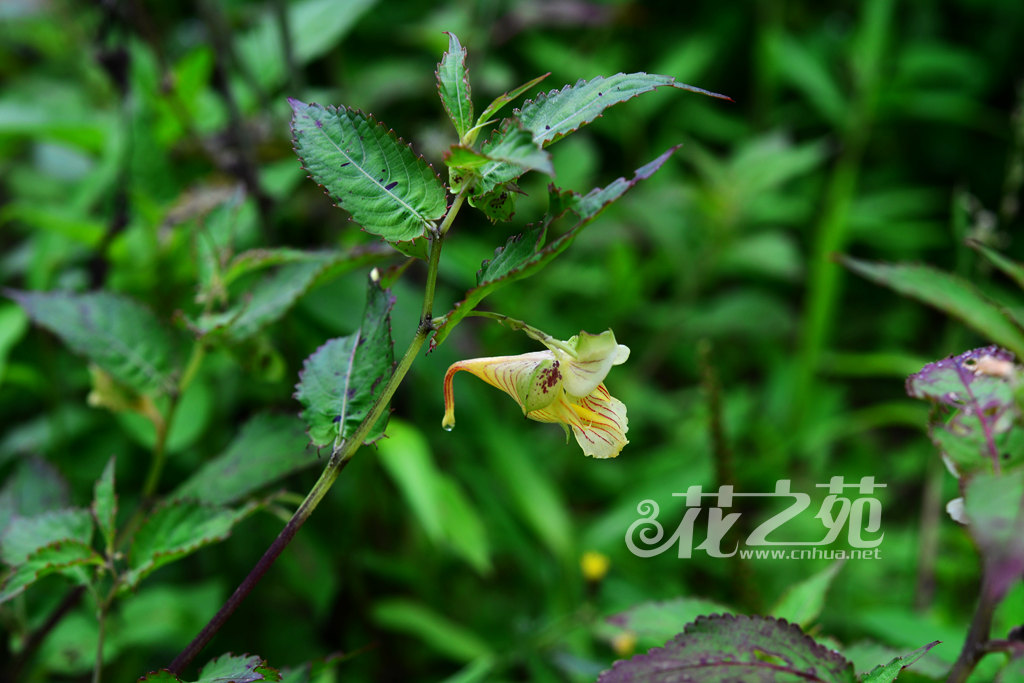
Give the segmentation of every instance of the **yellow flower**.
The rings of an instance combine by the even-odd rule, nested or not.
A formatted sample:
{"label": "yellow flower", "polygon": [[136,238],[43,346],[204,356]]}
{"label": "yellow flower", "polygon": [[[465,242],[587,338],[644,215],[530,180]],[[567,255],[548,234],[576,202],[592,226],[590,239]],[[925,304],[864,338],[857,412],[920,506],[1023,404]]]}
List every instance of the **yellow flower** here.
{"label": "yellow flower", "polygon": [[569,427],[586,455],[601,458],[615,457],[628,442],[624,435],[628,429],[625,404],[610,395],[603,382],[611,367],[625,362],[629,354],[629,348],[617,343],[612,330],[596,335],[582,332],[564,343],[544,335],[530,334],[547,346],[548,350],[519,355],[481,358],[460,361],[450,366],[444,380],[445,413],[442,426],[450,430],[455,424],[452,380],[455,373],[465,370],[507,393],[518,403],[526,417],[540,422],[560,423],[568,434]]}
{"label": "yellow flower", "polygon": [[610,558],[605,554],[595,551],[587,551],[583,553],[580,562],[581,570],[587,581],[594,582],[601,581],[606,575],[610,566]]}

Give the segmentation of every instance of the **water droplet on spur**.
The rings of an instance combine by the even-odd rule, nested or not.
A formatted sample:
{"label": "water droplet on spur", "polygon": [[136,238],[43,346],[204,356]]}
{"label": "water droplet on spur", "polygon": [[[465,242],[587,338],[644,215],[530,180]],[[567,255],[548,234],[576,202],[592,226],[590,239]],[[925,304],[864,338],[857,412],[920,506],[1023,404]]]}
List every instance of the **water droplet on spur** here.
{"label": "water droplet on spur", "polygon": [[454,427],[454,425],[444,425],[441,427],[445,430],[443,431],[449,432],[453,431]]}

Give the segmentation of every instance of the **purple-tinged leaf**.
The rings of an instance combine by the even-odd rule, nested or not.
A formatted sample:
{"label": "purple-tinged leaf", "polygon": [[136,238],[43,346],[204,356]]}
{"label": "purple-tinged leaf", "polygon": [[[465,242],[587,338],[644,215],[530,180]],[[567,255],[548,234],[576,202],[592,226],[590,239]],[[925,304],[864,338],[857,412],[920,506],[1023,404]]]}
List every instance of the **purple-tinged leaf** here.
{"label": "purple-tinged leaf", "polygon": [[746,683],[778,683],[782,681],[828,683],[852,683],[856,680],[852,664],[839,654],[817,643],[794,625],[783,620],[761,617],[713,615],[699,618],[664,646],[627,660],[616,662],[613,668],[601,674],[598,683],[728,683],[739,681]]}
{"label": "purple-tinged leaf", "polygon": [[919,660],[941,641],[936,640],[906,655],[894,658],[885,665],[879,665],[860,678],[860,683],[891,683],[898,677],[899,673]]}
{"label": "purple-tinged leaf", "polygon": [[999,470],[1003,465],[1010,465],[1024,458],[1024,429],[1020,424],[1021,415],[1015,397],[1015,385],[1020,373],[1013,354],[995,345],[972,350],[928,364],[906,380],[906,390],[910,396],[931,401],[935,406],[929,427],[930,437],[946,458],[962,473],[983,469]]}
{"label": "purple-tinged leaf", "polygon": [[445,110],[454,124],[461,141],[473,125],[473,107],[471,97],[471,91],[466,63],[467,50],[460,43],[454,33],[445,32],[449,39],[449,46],[438,65],[436,73],[438,91]]}
{"label": "purple-tinged leaf", "polygon": [[604,188],[596,188],[585,195],[559,191],[552,186],[551,208],[549,212],[553,219],[568,213],[576,220],[569,230],[554,240],[546,243],[547,225],[533,228],[508,240],[505,246],[498,249],[493,259],[483,262],[477,277],[477,286],[467,292],[466,297],[447,314],[444,322],[437,330],[431,342],[431,348],[444,341],[454,326],[473,310],[487,295],[508,284],[533,274],[543,268],[567,248],[590,222],[609,205],[624,195],[631,187],[653,175],[678,148],[676,145],[637,170],[631,179],[619,178]]}
{"label": "purple-tinged leaf", "polygon": [[[362,325],[358,331],[345,337],[331,339],[306,359],[294,397],[304,406],[302,417],[306,423],[311,443],[316,446],[333,446],[352,435],[372,409],[394,369],[394,352],[391,334],[390,312],[395,298],[371,276]],[[388,416],[386,410],[365,440],[369,442],[382,437]]]}
{"label": "purple-tinged leaf", "polygon": [[994,605],[1005,595],[1007,590],[1024,576],[1024,470],[1019,468],[1001,475],[984,472],[976,474],[968,480],[964,489],[964,505],[969,531],[981,554],[984,574],[983,589],[989,594],[981,600],[991,599]]}

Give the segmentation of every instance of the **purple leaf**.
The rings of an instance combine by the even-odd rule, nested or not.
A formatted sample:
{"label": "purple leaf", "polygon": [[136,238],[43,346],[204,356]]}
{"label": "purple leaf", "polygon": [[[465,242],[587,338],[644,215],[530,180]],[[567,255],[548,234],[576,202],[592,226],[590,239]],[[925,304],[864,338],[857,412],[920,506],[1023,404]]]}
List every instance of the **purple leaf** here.
{"label": "purple leaf", "polygon": [[1024,432],[1019,425],[1020,411],[1014,397],[1014,384],[1018,371],[1013,354],[995,345],[972,350],[928,364],[920,371],[907,379],[906,388],[910,396],[931,401],[936,405],[929,428],[929,434],[940,451],[961,471],[967,472],[990,467],[998,472],[1002,461],[1021,453],[1024,442]]}
{"label": "purple leaf", "polygon": [[812,681],[823,683],[851,683],[856,680],[852,664],[836,652],[816,643],[796,626],[785,621],[766,617],[712,615],[700,617],[664,646],[624,661],[620,661],[600,676],[599,683],[686,683],[690,682],[721,683],[740,681],[747,683],[772,683],[783,680]]}

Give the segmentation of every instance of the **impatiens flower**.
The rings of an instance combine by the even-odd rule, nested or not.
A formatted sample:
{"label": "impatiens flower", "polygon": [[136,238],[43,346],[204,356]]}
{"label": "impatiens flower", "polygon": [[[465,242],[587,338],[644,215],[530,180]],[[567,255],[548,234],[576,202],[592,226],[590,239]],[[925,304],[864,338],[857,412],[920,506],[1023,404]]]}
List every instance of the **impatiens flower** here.
{"label": "impatiens flower", "polygon": [[541,422],[560,423],[568,434],[570,428],[586,455],[601,458],[615,457],[628,442],[624,434],[628,430],[625,404],[610,395],[603,382],[611,367],[626,362],[630,349],[617,343],[612,330],[596,335],[583,332],[565,342],[530,334],[546,345],[548,350],[513,356],[488,357],[460,361],[450,366],[444,380],[445,413],[442,426],[450,430],[455,424],[452,380],[455,373],[465,370],[507,393],[518,403],[526,417]]}

